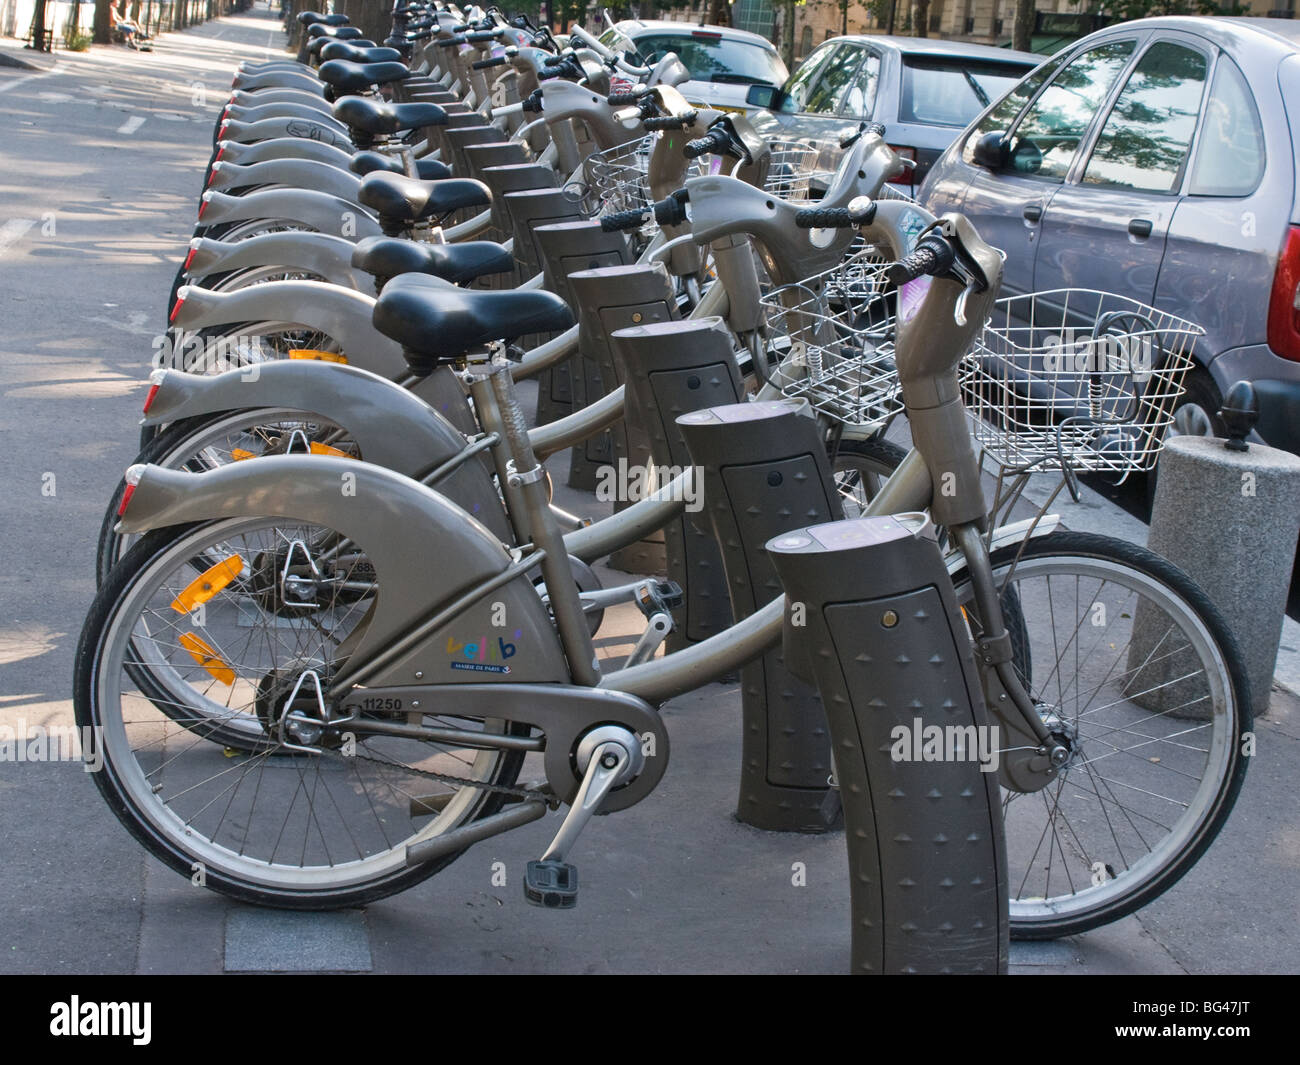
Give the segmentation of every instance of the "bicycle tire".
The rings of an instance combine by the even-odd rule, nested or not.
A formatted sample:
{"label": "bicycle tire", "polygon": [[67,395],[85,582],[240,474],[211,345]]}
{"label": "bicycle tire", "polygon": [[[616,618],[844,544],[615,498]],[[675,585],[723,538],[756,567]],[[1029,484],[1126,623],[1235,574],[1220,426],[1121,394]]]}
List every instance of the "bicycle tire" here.
{"label": "bicycle tire", "polygon": [[[168,568],[197,549],[192,545],[239,528],[242,518],[169,527],[146,534],[122,560],[93,601],[79,641],[74,664],[74,711],[77,725],[95,730],[95,749],[103,758],[102,768],[92,776],[111,810],[132,836],[164,864],[190,879],[201,873],[202,885],[240,901],[283,909],[324,910],[359,906],[410,888],[449,865],[463,850],[411,868],[405,867],[403,840],[367,858],[378,870],[372,878],[346,883],[356,871],[327,864],[322,875],[333,875],[342,881],[336,886],[312,886],[309,877],[292,875],[291,868],[267,863],[265,873],[252,857],[227,847],[225,864],[211,860],[215,844],[183,823],[170,804],[174,798],[157,794],[162,785],[150,786],[150,776],[128,750],[127,729],[140,723],[127,718],[106,694],[119,682],[105,677],[131,668],[118,659],[134,638],[130,616],[149,594],[152,583],[165,587]],[[499,811],[507,799],[503,793],[478,787],[461,789],[469,793],[449,830]],[[524,759],[520,752],[499,752],[485,782],[507,786],[515,784]],[[166,772],[191,750],[212,760],[221,758],[219,742],[200,747],[204,737],[177,754],[167,749]],[[527,727],[506,722],[507,735],[527,735]],[[274,768],[302,771],[291,756]],[[194,789],[191,779],[184,778],[181,794]],[[214,779],[231,770],[217,769]],[[166,740],[152,743],[165,748]]]}
{"label": "bicycle tire", "polygon": [[[1060,656],[1044,655],[1043,592],[1027,587],[1029,579],[1045,579],[1049,596],[1052,577],[1101,583],[1103,576],[1115,588],[1133,593],[1134,606],[1130,617],[1121,610],[1119,634],[1127,626],[1147,641],[1154,607],[1180,613],[1175,619],[1187,636],[1187,647],[1165,648],[1159,658],[1177,662],[1180,671],[1195,653],[1206,670],[1205,696],[1187,700],[1183,689],[1194,691],[1195,674],[1185,672],[1167,683],[1186,703],[1171,710],[1149,710],[1138,699],[1158,707],[1157,687],[1140,687],[1137,692],[1090,709],[1087,702],[1071,723],[1080,752],[1094,750],[1083,759],[1077,752],[1056,781],[1042,791],[1052,816],[1058,811],[1069,832],[1045,824],[1042,831],[1053,830],[1042,896],[1024,891],[1032,866],[1043,863],[1041,857],[1021,863],[1026,838],[1037,832],[1037,822],[1017,823],[1028,809],[1004,789],[1002,807],[1007,818],[1008,850],[1012,860],[1010,905],[1012,938],[1026,940],[1050,939],[1081,933],[1114,921],[1150,903],[1178,882],[1207,850],[1227,820],[1244,781],[1249,759],[1243,753],[1252,720],[1249,683],[1240,648],[1222,615],[1196,583],[1175,565],[1142,547],[1109,537],[1077,532],[1055,532],[1024,544],[1005,546],[992,554],[995,578],[1002,581],[1012,567],[1019,619],[1012,619],[1013,642],[1038,639],[1032,658],[1026,648],[1018,648],[1014,661],[1032,695],[1047,695],[1053,673],[1059,673],[1057,689],[1064,693],[1054,713],[1065,722],[1065,703],[1087,693],[1081,672],[1064,685]],[[1167,834],[1136,859],[1117,865],[1105,848],[1124,853],[1125,841],[1136,836],[1142,844],[1127,842],[1131,852],[1144,843],[1142,828],[1154,839],[1159,817],[1152,813],[1177,800],[1161,794],[1150,778],[1168,779],[1160,771],[1192,773],[1199,753],[1205,753],[1205,773],[1195,791],[1195,809],[1175,821]],[[1079,890],[1063,864],[1070,890],[1062,895],[1050,894],[1053,846],[1064,864],[1069,854],[1088,880]],[[1140,685],[1150,685],[1145,676],[1159,674],[1150,652],[1134,670],[1125,649],[1125,668],[1102,683],[1123,690],[1125,672],[1141,677]],[[1131,756],[1111,766],[1135,761],[1143,776],[1141,784],[1113,780],[1116,769],[1096,769],[1098,761],[1119,754]],[[1189,709],[1204,698],[1215,700],[1205,752],[1194,746],[1203,727]],[[1088,816],[1066,814],[1065,803],[1086,794],[1090,780],[1096,802]],[[1109,602],[1100,584],[1084,587],[1091,627],[1096,627],[1097,605]],[[1109,796],[1136,794],[1145,790],[1149,803],[1141,808]],[[1123,740],[1109,738],[1118,733],[1134,736],[1133,747],[1106,751]],[[1092,832],[1100,814],[1107,827],[1095,847]],[[1150,723],[1161,717],[1172,730],[1166,736],[1150,735],[1161,727]],[[969,586],[958,581],[958,600],[969,601]],[[1121,648],[1107,635],[1106,645],[1115,647],[1117,664]],[[1107,621],[1104,633],[1113,633],[1114,621]],[[1096,700],[1103,689],[1099,685],[1089,698]],[[1144,608],[1148,612],[1145,622],[1136,615]],[[1022,863],[1026,875],[1016,884]],[[1081,617],[1075,631],[1084,631]]]}

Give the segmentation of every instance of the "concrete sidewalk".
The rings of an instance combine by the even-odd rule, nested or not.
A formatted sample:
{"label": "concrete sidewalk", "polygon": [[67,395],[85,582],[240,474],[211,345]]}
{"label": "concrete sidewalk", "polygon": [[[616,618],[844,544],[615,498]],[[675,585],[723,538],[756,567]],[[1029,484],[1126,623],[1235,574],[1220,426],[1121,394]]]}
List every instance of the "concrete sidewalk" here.
{"label": "concrete sidewalk", "polygon": [[[842,835],[815,837],[760,833],[735,822],[740,713],[737,687],[715,684],[669,704],[664,711],[673,740],[672,765],[657,792],[629,811],[594,821],[575,854],[584,887],[579,909],[556,913],[527,906],[519,883],[524,861],[537,857],[556,825],[555,817],[479,845],[431,881],[360,911],[319,916],[246,908],[199,889],[148,857],[113,817],[79,764],[0,763],[0,896],[0,970],[9,973],[295,971],[452,972],[846,972],[849,884]],[[152,342],[162,329],[165,295],[191,232],[213,124],[238,60],[283,55],[278,22],[263,10],[161,37],[153,54],[97,48],[5,92],[22,71],[0,71],[0,302],[6,327],[0,335],[0,525],[7,535],[10,564],[0,571],[0,724],[70,724],[72,661],[81,622],[94,593],[92,549],[108,495],[133,455]],[[1259,730],[1258,753],[1230,824],[1183,882],[1135,916],[1077,939],[1013,947],[1013,970],[1020,973],[1290,972],[1300,969],[1300,846],[1293,781],[1300,775],[1300,700],[1279,690]],[[601,653],[624,654],[633,619],[612,617]],[[557,501],[573,511],[602,513],[590,498],[560,488]],[[1123,522],[1109,502],[1084,497],[1101,527]],[[494,881],[496,862],[506,863],[507,884]],[[795,886],[795,862],[806,868],[806,886]],[[1082,511],[1066,521],[1088,529]]]}

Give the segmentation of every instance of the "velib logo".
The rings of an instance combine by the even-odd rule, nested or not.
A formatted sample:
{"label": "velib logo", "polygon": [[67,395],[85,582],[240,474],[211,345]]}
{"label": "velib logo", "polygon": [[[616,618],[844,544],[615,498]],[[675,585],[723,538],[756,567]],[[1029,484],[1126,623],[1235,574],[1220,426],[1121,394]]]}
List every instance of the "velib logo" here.
{"label": "velib logo", "polygon": [[51,1007],[50,1032],[52,1036],[95,1036],[130,1037],[134,1045],[148,1045],[151,1040],[151,1002],[83,1002],[75,995],[67,1002],[54,1002]]}
{"label": "velib logo", "polygon": [[[511,668],[503,663],[516,654],[516,645],[505,641],[502,637],[491,638],[483,636],[474,641],[457,642],[454,637],[448,637],[447,652],[451,659],[451,669],[508,674]],[[522,637],[522,630],[516,630],[512,636],[516,641]]]}
{"label": "velib logo", "polygon": [[1000,751],[997,726],[924,725],[922,719],[917,717],[910,726],[900,724],[891,729],[891,759],[896,762],[947,762],[978,761],[982,772],[992,772],[998,769]]}

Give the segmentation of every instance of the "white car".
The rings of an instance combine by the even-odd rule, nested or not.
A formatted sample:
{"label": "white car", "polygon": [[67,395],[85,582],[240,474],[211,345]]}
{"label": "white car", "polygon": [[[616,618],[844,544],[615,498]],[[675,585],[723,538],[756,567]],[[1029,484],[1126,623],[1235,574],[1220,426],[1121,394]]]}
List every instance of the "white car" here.
{"label": "white car", "polygon": [[[602,35],[599,41],[608,48],[635,51],[646,64],[652,64],[668,52],[675,52],[692,75],[691,80],[677,87],[689,101],[717,109],[748,113],[757,109],[746,101],[751,87],[757,85],[781,87],[788,77],[788,71],[773,44],[759,35],[736,29],[676,22],[632,19],[620,21]],[[631,85],[611,85],[614,91]]]}

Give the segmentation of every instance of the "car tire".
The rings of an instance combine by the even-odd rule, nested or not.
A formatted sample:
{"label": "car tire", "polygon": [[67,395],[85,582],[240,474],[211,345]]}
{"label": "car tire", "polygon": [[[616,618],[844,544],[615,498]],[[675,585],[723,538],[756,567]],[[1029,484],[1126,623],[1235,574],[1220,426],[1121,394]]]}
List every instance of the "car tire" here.
{"label": "car tire", "polygon": [[[1184,381],[1184,393],[1176,399],[1173,410],[1173,423],[1166,433],[1165,440],[1178,436],[1192,435],[1210,437],[1225,437],[1225,426],[1218,413],[1223,404],[1223,398],[1217,385],[1207,370],[1197,365],[1190,369]],[[1146,476],[1146,508],[1149,521],[1156,493],[1159,462]]]}

